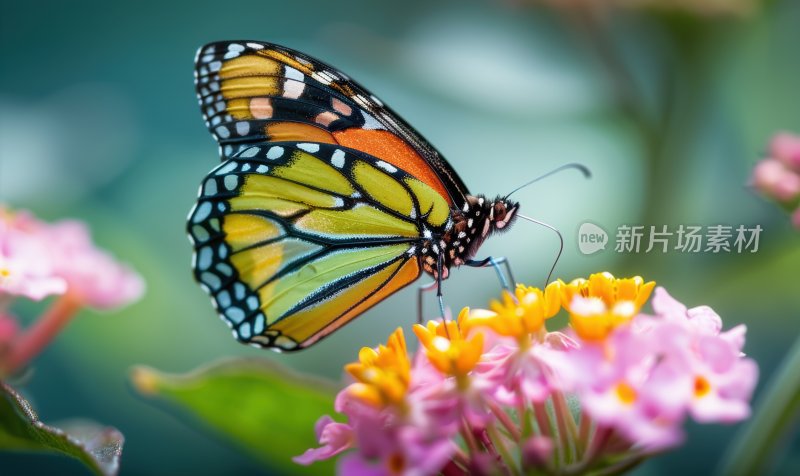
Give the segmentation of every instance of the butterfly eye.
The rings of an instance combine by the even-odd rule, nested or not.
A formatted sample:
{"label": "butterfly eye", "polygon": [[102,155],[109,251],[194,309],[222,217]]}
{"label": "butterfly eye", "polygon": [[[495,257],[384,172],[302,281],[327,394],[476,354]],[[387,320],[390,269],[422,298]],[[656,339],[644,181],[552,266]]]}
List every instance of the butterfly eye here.
{"label": "butterfly eye", "polygon": [[504,222],[507,212],[507,208],[505,202],[499,201],[494,203],[493,208],[493,216],[495,221],[500,222]]}

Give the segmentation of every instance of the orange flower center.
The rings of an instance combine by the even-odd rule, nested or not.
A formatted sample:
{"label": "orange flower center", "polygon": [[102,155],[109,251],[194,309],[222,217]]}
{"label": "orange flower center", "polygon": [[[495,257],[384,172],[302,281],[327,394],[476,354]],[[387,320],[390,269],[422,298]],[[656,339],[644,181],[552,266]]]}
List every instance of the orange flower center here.
{"label": "orange flower center", "polygon": [[708,394],[711,390],[711,385],[709,381],[705,377],[701,376],[696,376],[694,383],[694,390],[695,396],[699,398],[703,397]]}
{"label": "orange flower center", "polygon": [[636,401],[637,397],[637,391],[628,384],[624,382],[619,382],[615,389],[617,396],[621,402],[628,405],[632,405]]}

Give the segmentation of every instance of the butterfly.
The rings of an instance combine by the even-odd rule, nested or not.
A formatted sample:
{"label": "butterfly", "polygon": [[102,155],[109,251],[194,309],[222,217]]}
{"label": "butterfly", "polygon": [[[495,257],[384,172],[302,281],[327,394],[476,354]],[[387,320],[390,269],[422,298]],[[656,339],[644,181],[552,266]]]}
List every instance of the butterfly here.
{"label": "butterfly", "polygon": [[425,139],[380,100],[342,72],[304,54],[282,46],[254,41],[230,41],[207,44],[198,51],[195,63],[195,85],[205,123],[220,147],[221,163],[207,175],[200,186],[199,197],[188,218],[187,230],[194,247],[193,264],[195,277],[211,297],[218,312],[240,342],[287,351],[306,348],[426,273],[439,283],[448,277],[450,268],[470,263],[486,237],[511,226],[520,207],[503,196],[491,200],[482,195],[472,195],[452,167]]}

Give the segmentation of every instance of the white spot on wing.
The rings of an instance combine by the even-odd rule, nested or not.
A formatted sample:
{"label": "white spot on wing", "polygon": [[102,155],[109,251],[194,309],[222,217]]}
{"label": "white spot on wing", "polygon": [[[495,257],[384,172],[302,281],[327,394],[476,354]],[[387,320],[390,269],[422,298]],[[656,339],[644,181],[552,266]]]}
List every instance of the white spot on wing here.
{"label": "white spot on wing", "polygon": [[362,111],[362,114],[364,118],[364,124],[363,128],[370,130],[376,130],[385,129],[385,127],[373,116]]}
{"label": "white spot on wing", "polygon": [[216,171],[216,175],[224,175],[232,171],[236,168],[237,164],[236,162],[231,161]]}
{"label": "white spot on wing", "polygon": [[304,78],[304,76],[301,72],[296,69],[289,66],[285,66],[285,75],[287,78],[302,82]]}
{"label": "white spot on wing", "polygon": [[390,164],[386,162],[382,161],[377,161],[376,164],[379,167],[391,173],[393,173],[397,172],[397,168]]}
{"label": "white spot on wing", "polygon": [[229,137],[230,133],[226,126],[220,126],[215,129],[215,131],[218,137],[225,139]]}
{"label": "white spot on wing", "polygon": [[250,126],[249,122],[245,121],[241,121],[241,122],[236,123],[236,129],[237,133],[241,136],[244,136],[248,134],[250,130]]}
{"label": "white spot on wing", "polygon": [[210,202],[205,201],[198,206],[194,214],[193,220],[196,224],[206,219],[209,215],[212,209],[212,206]]}
{"label": "white spot on wing", "polygon": [[199,270],[205,270],[209,268],[211,264],[213,255],[212,249],[206,246],[200,249],[197,256],[197,266]]}
{"label": "white spot on wing", "polygon": [[224,184],[226,189],[230,191],[234,190],[238,184],[238,177],[235,175],[227,175],[224,179]]}
{"label": "white spot on wing", "polygon": [[267,160],[268,159],[273,160],[280,158],[283,154],[284,152],[284,148],[280,146],[272,146],[268,151],[266,155]]}
{"label": "white spot on wing", "polygon": [[310,153],[314,153],[318,152],[320,148],[319,144],[313,143],[301,143],[297,145],[297,147],[305,151]]}
{"label": "white spot on wing", "polygon": [[215,195],[217,192],[217,184],[215,179],[211,178],[210,178],[206,181],[204,189],[204,193],[206,196],[211,195]]}
{"label": "white spot on wing", "polygon": [[288,80],[284,83],[283,90],[283,97],[291,99],[295,99],[299,98],[302,94],[305,88],[305,84],[301,81]]}
{"label": "white spot on wing", "polygon": [[245,158],[249,158],[253,157],[259,153],[260,149],[260,147],[250,147],[239,154],[239,157]]}
{"label": "white spot on wing", "polygon": [[345,152],[337,148],[332,155],[331,160],[331,164],[338,168],[342,168],[344,166],[345,158]]}

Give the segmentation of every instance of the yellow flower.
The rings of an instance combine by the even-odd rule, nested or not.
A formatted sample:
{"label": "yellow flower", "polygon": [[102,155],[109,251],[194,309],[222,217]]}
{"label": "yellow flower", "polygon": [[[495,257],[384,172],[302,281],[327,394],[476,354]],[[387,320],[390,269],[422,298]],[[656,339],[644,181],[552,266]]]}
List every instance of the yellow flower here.
{"label": "yellow flower", "polygon": [[543,330],[545,321],[557,314],[560,309],[560,289],[564,284],[560,282],[553,282],[546,287],[544,293],[537,288],[521,285],[516,286],[513,297],[509,292],[504,292],[502,302],[494,300],[490,304],[492,312],[483,311],[473,313],[465,320],[465,324],[462,328],[466,333],[470,329],[480,326],[488,327],[501,336],[513,337],[527,341],[531,334],[536,334]]}
{"label": "yellow flower", "polygon": [[570,312],[570,322],[577,335],[586,340],[597,341],[605,339],[616,327],[630,321],[647,301],[655,285],[653,281],[645,283],[642,277],[625,278],[619,279],[607,272],[590,275],[589,279],[577,279],[567,284],[562,283],[561,292],[562,305]]}
{"label": "yellow flower", "polygon": [[470,309],[465,307],[459,314],[458,323],[451,320],[447,321],[429,321],[425,327],[418,324],[414,326],[414,331],[423,347],[426,356],[434,367],[444,374],[455,377],[461,382],[480,360],[483,349],[483,333],[477,333],[470,339],[466,339],[466,333],[462,333],[461,326],[469,318]]}
{"label": "yellow flower", "polygon": [[376,349],[365,347],[359,352],[359,361],[346,365],[344,369],[356,379],[356,383],[351,384],[347,389],[351,394],[370,404],[380,407],[391,405],[403,406],[410,380],[410,362],[402,329],[398,327],[389,338],[386,346],[381,345]]}

